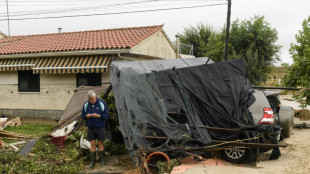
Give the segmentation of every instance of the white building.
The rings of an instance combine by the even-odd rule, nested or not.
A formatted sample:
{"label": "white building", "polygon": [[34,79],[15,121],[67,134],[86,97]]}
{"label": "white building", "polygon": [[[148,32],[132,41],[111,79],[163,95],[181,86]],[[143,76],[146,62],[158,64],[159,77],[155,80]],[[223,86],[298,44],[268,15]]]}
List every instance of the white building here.
{"label": "white building", "polygon": [[18,36],[8,37],[4,35],[0,40],[0,115],[58,119],[70,100],[76,87],[83,85],[90,86],[101,86],[109,83],[109,65],[112,60],[130,60],[153,59],[176,59],[176,52],[175,48],[163,30],[163,25],[158,26],[153,26],[87,31],[36,35]]}

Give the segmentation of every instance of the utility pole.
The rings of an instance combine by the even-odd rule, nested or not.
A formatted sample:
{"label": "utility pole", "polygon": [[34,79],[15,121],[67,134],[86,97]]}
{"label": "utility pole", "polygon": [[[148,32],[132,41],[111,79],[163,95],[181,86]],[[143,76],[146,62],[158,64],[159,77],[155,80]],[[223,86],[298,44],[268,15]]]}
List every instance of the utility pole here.
{"label": "utility pole", "polygon": [[8,36],[10,36],[10,25],[9,12],[8,4],[8,0],[6,0],[7,13],[8,23]]}
{"label": "utility pole", "polygon": [[224,60],[228,60],[228,47],[229,41],[230,29],[230,25],[231,9],[231,0],[227,0],[228,2],[227,18],[226,29],[226,38],[225,47],[225,51]]}

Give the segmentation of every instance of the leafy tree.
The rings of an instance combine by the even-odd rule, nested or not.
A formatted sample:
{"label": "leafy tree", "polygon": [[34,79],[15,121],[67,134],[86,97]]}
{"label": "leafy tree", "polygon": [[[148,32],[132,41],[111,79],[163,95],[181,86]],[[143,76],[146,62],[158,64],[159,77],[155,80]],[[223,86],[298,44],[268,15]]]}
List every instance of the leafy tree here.
{"label": "leafy tree", "polygon": [[[254,85],[258,85],[268,79],[268,75],[271,71],[272,63],[279,60],[279,51],[280,47],[274,43],[277,41],[277,31],[271,27],[269,23],[265,21],[264,17],[255,16],[255,17],[249,20],[242,20],[238,19],[233,22],[231,28],[230,37],[229,54],[229,58],[243,58],[244,60],[247,72],[250,82]],[[216,36],[211,36],[207,46],[207,50],[210,50],[207,55],[216,61],[222,61],[224,53],[225,29],[224,29],[219,33],[213,34]],[[216,40],[210,40],[214,38],[219,38]]]}
{"label": "leafy tree", "polygon": [[288,75],[284,77],[284,85],[294,87],[303,87],[304,89],[294,96],[296,99],[301,100],[306,97],[305,103],[304,101],[303,106],[310,105],[310,50],[310,17],[309,15],[308,19],[305,19],[302,24],[302,30],[299,30],[298,34],[295,35],[296,41],[298,43],[293,43],[291,44],[290,53],[293,59],[293,63],[290,67],[287,63],[283,65],[288,69],[289,73]]}
{"label": "leafy tree", "polygon": [[191,26],[187,28],[185,28],[183,34],[180,34],[180,38],[179,38],[181,43],[190,44],[192,44],[194,48],[193,52],[196,57],[205,57],[206,55],[206,46],[208,42],[208,39],[213,32],[213,27],[209,25],[203,23],[199,23],[194,27],[195,26]]}
{"label": "leafy tree", "polygon": [[[277,41],[277,31],[271,27],[271,25],[267,22],[265,20],[263,16],[256,16],[248,20],[242,20],[238,19],[232,22],[230,36],[229,51],[228,49],[230,59],[239,58],[243,58],[244,60],[249,79],[252,85],[258,85],[261,83],[266,81],[270,72],[273,63],[279,60],[279,52],[280,46],[274,43]],[[202,50],[197,54],[193,54],[197,57],[209,57],[215,61],[222,61],[224,57],[224,51],[226,36],[226,31],[224,26],[219,33],[212,30],[210,30],[210,34],[206,41],[199,35],[195,31],[199,31],[197,26],[196,30],[192,25],[191,28],[186,30],[182,36],[181,42],[191,43],[193,44],[192,40],[186,38],[195,38],[201,42],[196,42],[198,45],[198,50]],[[212,28],[209,24],[204,27],[199,28]],[[194,45],[194,53],[195,53],[195,43]],[[198,44],[203,42],[203,44]]]}

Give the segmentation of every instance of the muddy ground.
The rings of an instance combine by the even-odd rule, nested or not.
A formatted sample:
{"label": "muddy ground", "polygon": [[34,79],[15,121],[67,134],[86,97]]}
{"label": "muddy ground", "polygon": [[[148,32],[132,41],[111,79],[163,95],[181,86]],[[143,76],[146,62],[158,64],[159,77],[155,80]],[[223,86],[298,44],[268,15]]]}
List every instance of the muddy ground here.
{"label": "muddy ground", "polygon": [[[260,161],[256,165],[252,167],[248,167],[244,165],[238,165],[224,161],[220,159],[217,159],[210,162],[193,162],[196,164],[190,164],[184,167],[188,168],[182,170],[182,165],[176,168],[172,173],[177,174],[181,173],[186,174],[253,174],[262,174],[260,173],[269,174],[310,174],[310,129],[294,129],[291,137],[284,140],[288,145],[288,147],[280,148],[282,154],[279,159],[275,160],[269,160],[270,155],[271,151],[264,153],[260,153]],[[100,167],[99,163],[97,163],[95,168],[91,170],[86,170],[85,173],[97,173],[101,172],[110,173],[125,173],[126,171],[129,173],[136,173],[133,167],[130,162],[130,158],[127,156],[121,156],[117,157],[112,157],[108,159],[105,167]],[[295,118],[295,123],[302,122],[297,118]],[[306,122],[310,123],[310,121]]]}
{"label": "muddy ground", "polygon": [[[225,162],[219,160],[217,164],[222,163],[225,165],[199,165],[199,162],[195,167],[189,168],[181,172],[175,172],[173,173],[194,174],[223,174],[227,173],[232,174],[262,174],[260,173],[269,174],[310,174],[310,129],[294,129],[293,134],[291,137],[284,140],[288,145],[288,147],[280,148],[282,154],[279,159],[275,160],[269,160],[270,152],[260,154],[260,162],[256,164],[256,167],[252,167],[238,166],[234,164]],[[295,118],[295,122],[299,123],[299,119]]]}

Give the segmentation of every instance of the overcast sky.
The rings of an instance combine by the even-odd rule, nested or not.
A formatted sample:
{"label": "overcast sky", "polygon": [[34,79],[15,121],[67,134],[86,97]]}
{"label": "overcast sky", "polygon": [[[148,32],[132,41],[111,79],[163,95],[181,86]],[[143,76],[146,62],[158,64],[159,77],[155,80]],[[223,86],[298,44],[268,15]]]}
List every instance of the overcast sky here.
{"label": "overcast sky", "polygon": [[[156,11],[144,13],[132,13],[108,15],[68,18],[46,19],[10,20],[11,36],[36,34],[53,33],[57,32],[57,28],[61,26],[63,32],[90,30],[124,27],[143,26],[164,24],[164,29],[172,41],[174,41],[175,34],[182,32],[184,28],[202,22],[210,24],[219,29],[225,24],[226,20],[227,9],[226,0],[129,0],[68,0],[8,0],[9,4],[10,19],[32,18],[58,16],[69,16],[91,14],[101,14],[148,10],[197,6],[203,6],[205,7],[163,11]],[[264,15],[266,20],[270,23],[272,27],[277,29],[279,39],[277,44],[282,46],[280,58],[282,62],[293,63],[289,51],[290,43],[295,42],[295,35],[301,28],[302,21],[310,15],[310,0],[232,0],[232,11],[231,22],[237,18],[244,19],[248,19],[254,17],[254,15]],[[6,11],[6,0],[0,0],[0,29],[3,33],[8,34]],[[212,4],[223,4],[225,5],[207,6]],[[279,61],[276,65],[281,65]]]}

